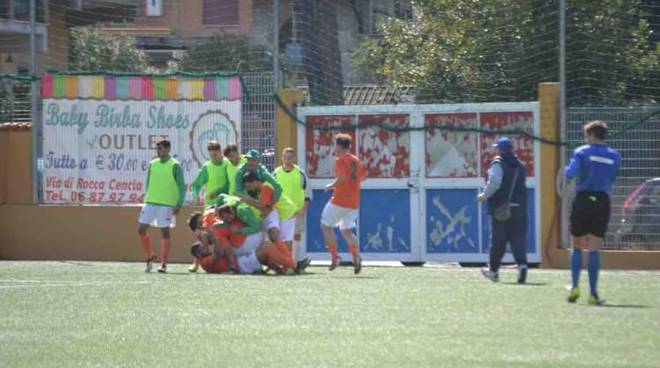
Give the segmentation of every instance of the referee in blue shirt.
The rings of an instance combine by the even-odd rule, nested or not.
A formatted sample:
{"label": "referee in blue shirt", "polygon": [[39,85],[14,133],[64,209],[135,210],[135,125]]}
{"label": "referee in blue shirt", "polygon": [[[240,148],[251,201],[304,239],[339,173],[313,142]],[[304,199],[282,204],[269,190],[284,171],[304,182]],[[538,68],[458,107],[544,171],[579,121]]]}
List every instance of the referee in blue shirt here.
{"label": "referee in blue shirt", "polygon": [[565,176],[569,179],[577,179],[577,194],[571,211],[570,224],[574,244],[571,260],[572,287],[567,301],[574,304],[580,296],[579,279],[582,263],[582,249],[588,249],[588,269],[590,290],[589,305],[601,305],[605,302],[598,297],[597,286],[600,263],[600,252],[607,229],[610,216],[610,194],[620,163],[620,154],[615,150],[610,148],[605,144],[608,128],[604,121],[591,121],[584,126],[585,139],[588,144],[575,149],[573,156],[565,171]]}

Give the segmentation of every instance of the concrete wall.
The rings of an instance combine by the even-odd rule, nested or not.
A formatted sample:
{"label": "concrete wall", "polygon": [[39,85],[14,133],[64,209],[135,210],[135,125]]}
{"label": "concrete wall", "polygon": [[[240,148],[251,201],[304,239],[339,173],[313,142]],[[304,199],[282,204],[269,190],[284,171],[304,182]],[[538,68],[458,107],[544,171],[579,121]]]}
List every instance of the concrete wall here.
{"label": "concrete wall", "polygon": [[[110,208],[112,207],[42,206],[10,204],[0,206],[0,259],[55,260],[137,261],[142,261],[144,258],[137,234],[138,207]],[[173,244],[170,258],[171,262],[186,262],[190,260],[189,247],[193,240],[185,225],[185,221],[191,212],[191,208],[185,208],[177,218],[177,226],[173,231]],[[158,230],[151,230],[155,251],[160,254]]]}
{"label": "concrete wall", "polygon": [[[24,129],[20,130],[0,129],[0,259],[57,260],[140,261],[144,258],[137,235],[138,207],[44,206],[35,205],[32,201],[31,140],[31,131]],[[192,243],[192,239],[185,226],[185,221],[194,208],[185,208],[177,218],[177,227],[172,231],[173,247],[170,258],[174,262],[186,262],[190,260],[188,246]],[[159,235],[156,230],[152,230],[155,249],[159,250]]]}

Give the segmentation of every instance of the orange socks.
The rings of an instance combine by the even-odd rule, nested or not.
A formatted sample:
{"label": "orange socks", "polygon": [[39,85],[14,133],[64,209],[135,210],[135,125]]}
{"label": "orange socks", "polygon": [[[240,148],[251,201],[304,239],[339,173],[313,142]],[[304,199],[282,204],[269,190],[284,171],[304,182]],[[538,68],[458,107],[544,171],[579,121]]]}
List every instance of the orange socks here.
{"label": "orange socks", "polygon": [[293,255],[291,249],[289,249],[289,248],[284,241],[280,240],[279,239],[276,243],[275,241],[275,246],[279,252],[280,252],[287,255],[291,258],[293,259]]}
{"label": "orange socks", "polygon": [[161,264],[166,265],[168,261],[169,253],[171,246],[171,240],[169,239],[161,239],[161,248],[162,260]]}
{"label": "orange socks", "polygon": [[147,234],[143,235],[140,235],[140,240],[145,254],[147,259],[151,258],[153,255],[153,250],[150,236]]}
{"label": "orange socks", "polygon": [[328,244],[327,247],[327,249],[331,255],[331,257],[333,260],[337,258],[338,256],[337,244]]}
{"label": "orange socks", "polygon": [[348,247],[350,252],[354,258],[358,256],[359,256],[359,248],[357,244],[349,244],[349,246]]}
{"label": "orange socks", "polygon": [[[270,245],[266,245],[265,248],[266,254],[268,257],[268,262],[277,264],[287,268],[295,269],[296,265],[292,257],[290,252],[281,252],[281,247]],[[283,242],[279,241],[278,243],[282,243],[287,250],[289,250]]]}

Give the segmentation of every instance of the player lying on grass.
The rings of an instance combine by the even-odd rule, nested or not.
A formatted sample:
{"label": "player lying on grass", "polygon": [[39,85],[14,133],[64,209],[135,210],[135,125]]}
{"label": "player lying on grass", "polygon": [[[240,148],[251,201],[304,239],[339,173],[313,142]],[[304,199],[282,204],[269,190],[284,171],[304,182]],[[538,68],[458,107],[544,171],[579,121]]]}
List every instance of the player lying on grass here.
{"label": "player lying on grass", "polygon": [[[230,226],[224,228],[224,231],[218,233],[218,237],[200,237],[200,241],[195,242],[191,248],[191,253],[197,260],[200,265],[208,273],[225,273],[232,270],[230,265],[234,257],[237,265],[237,272],[243,274],[263,273],[262,265],[265,265],[279,274],[284,274],[290,269],[296,271],[296,273],[303,271],[307,264],[301,265],[297,268],[289,254],[281,252],[271,244],[261,244],[254,250],[251,253],[237,256],[225,250],[230,249],[236,244],[231,244],[232,235],[236,235],[236,232],[227,232],[226,230],[238,225],[235,219]],[[199,213],[194,213],[189,220],[189,226],[196,231],[201,227],[202,215]],[[233,237],[234,241],[237,239],[245,239],[240,237]],[[209,241],[209,239],[216,239],[216,241]]]}
{"label": "player lying on grass", "polygon": [[[228,204],[217,208],[216,214],[220,222],[215,225],[217,236],[223,236],[229,240],[233,247],[238,248],[234,251],[238,255],[245,255],[254,251],[264,240],[263,233],[259,231],[260,223],[253,214],[252,208],[243,202],[239,204]],[[294,265],[291,269],[298,272],[305,269],[312,260],[308,257],[296,263],[290,249],[283,245],[280,240],[279,245],[275,244],[275,248],[282,254],[289,256],[291,263],[287,262],[287,264]],[[259,232],[246,237],[245,234],[253,231]]]}
{"label": "player lying on grass", "polygon": [[[211,252],[213,259],[217,260],[225,256],[228,261],[228,270],[236,271],[238,270],[235,259],[232,245],[228,242],[220,242],[212,229],[215,221],[213,220],[215,216],[207,211],[206,213],[194,212],[188,220],[188,225],[198,243],[208,246]],[[197,256],[195,258],[195,265],[199,265]],[[218,234],[222,237],[223,237],[223,234]]]}

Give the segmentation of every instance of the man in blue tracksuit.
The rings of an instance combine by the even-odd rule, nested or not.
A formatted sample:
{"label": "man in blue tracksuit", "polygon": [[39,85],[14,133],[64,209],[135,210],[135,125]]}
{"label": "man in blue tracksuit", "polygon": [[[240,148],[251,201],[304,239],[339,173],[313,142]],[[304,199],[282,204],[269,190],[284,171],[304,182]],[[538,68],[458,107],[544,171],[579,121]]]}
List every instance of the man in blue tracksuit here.
{"label": "man in blue tracksuit", "polygon": [[[507,243],[509,243],[516,263],[518,267],[518,283],[525,283],[527,276],[526,234],[527,228],[527,204],[526,169],[524,165],[513,153],[513,143],[510,139],[505,137],[498,140],[494,146],[498,154],[489,167],[486,187],[478,197],[478,201],[487,201],[488,212],[490,216],[491,242],[489,267],[482,270],[482,275],[493,281],[499,281],[499,267],[506,250]],[[510,206],[510,217],[506,219],[498,219],[495,215],[496,210],[508,202]]]}
{"label": "man in blue tracksuit", "polygon": [[598,298],[597,285],[600,263],[600,250],[606,233],[610,215],[610,200],[609,196],[620,165],[620,154],[615,150],[610,148],[605,144],[608,128],[604,121],[591,121],[584,126],[585,139],[588,144],[575,149],[573,156],[565,171],[565,176],[569,179],[577,179],[577,192],[570,216],[570,224],[574,247],[571,256],[572,286],[568,299],[570,303],[576,302],[580,295],[579,284],[579,279],[582,263],[582,249],[588,249],[588,267],[590,291],[589,304],[594,305],[601,305],[605,302]]}

